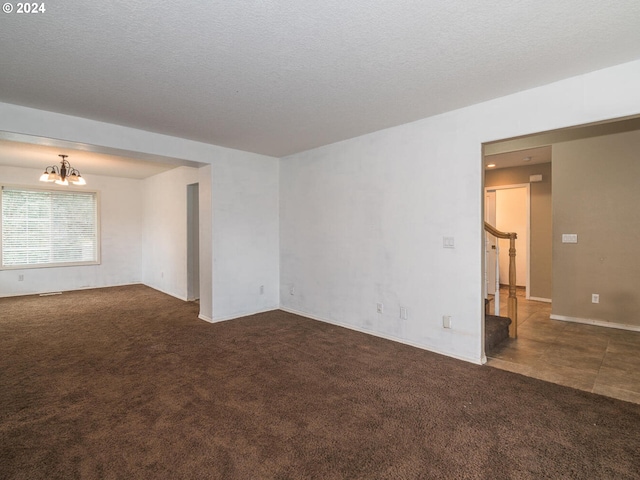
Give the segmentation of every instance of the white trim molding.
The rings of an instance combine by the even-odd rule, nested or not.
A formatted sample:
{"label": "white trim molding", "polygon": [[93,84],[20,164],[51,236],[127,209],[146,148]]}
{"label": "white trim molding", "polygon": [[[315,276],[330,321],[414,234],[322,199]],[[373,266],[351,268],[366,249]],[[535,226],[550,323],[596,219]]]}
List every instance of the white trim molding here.
{"label": "white trim molding", "polygon": [[483,356],[479,359],[456,355],[451,354],[434,348],[413,342],[397,337],[376,332],[335,321],[322,318],[303,312],[293,309],[280,306],[280,310],[310,319],[337,326],[388,340],[417,348],[448,357],[479,365],[486,363],[486,357]]}
{"label": "white trim molding", "polygon": [[215,317],[215,315],[213,319],[208,319],[208,317],[200,316],[198,317],[211,323],[216,323],[240,318],[267,312],[278,310],[281,309],[277,306],[274,307],[271,307],[257,311],[251,311],[242,313],[234,314],[228,316],[220,317]]}
{"label": "white trim molding", "polygon": [[5,298],[21,296],[26,296],[37,295],[41,296],[62,294],[76,291],[98,289],[104,289],[108,288],[135,285],[140,285],[149,286],[139,282],[129,282],[127,283],[121,283],[109,285],[87,286],[80,287],[63,290],[59,290],[55,291],[51,290],[41,290],[26,292],[21,292],[8,294],[0,294],[0,298]]}
{"label": "white trim molding", "polygon": [[535,301],[539,302],[552,303],[552,299],[539,297],[537,297],[531,296],[526,299],[528,300]]}
{"label": "white trim molding", "polygon": [[552,314],[551,313],[550,318],[554,320],[564,321],[591,325],[625,330],[634,331],[640,331],[640,325],[633,325],[623,324],[594,319],[588,319]]}

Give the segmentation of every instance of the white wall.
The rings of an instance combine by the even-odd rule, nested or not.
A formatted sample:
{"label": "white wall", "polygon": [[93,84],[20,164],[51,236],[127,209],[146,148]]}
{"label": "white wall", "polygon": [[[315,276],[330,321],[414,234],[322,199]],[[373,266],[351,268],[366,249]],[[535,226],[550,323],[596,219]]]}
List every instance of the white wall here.
{"label": "white wall", "polygon": [[[262,311],[277,309],[279,305],[279,206],[278,201],[279,161],[264,156],[247,154],[246,158],[229,161],[217,159],[212,162],[213,248],[213,321],[220,321]],[[260,286],[264,286],[264,293],[260,293]]]}
{"label": "white wall", "polygon": [[212,279],[213,266],[212,247],[212,202],[211,187],[212,179],[211,166],[207,165],[198,169],[199,191],[199,214],[200,218],[199,231],[199,257],[200,263],[199,267],[200,279],[200,312],[199,317],[204,320],[211,321],[213,316]]}
{"label": "white wall", "polygon": [[145,179],[143,183],[144,198],[142,268],[142,280],[145,285],[187,301],[188,280],[187,271],[187,185],[199,182],[198,169],[187,167],[180,167]]}
{"label": "white wall", "polygon": [[[87,182],[87,187],[73,187],[78,190],[98,190],[100,195],[101,243],[101,261],[100,265],[39,268],[0,271],[0,296],[21,295],[128,284],[141,282],[142,221],[142,205],[141,184],[140,180],[91,175],[83,175]],[[0,182],[17,185],[44,187],[38,180],[42,170],[0,166]],[[19,274],[24,276],[24,281],[18,281]]]}
{"label": "white wall", "polygon": [[[282,159],[280,180],[281,308],[476,362],[483,361],[482,282],[482,143],[558,128],[640,113],[640,60],[411,123],[287,157]],[[443,236],[455,237],[455,249],[443,249]],[[442,329],[442,315],[452,315],[452,329]],[[399,319],[400,304],[408,309],[408,320]],[[385,304],[384,314],[376,314],[376,302]],[[295,296],[288,293],[295,284]]]}

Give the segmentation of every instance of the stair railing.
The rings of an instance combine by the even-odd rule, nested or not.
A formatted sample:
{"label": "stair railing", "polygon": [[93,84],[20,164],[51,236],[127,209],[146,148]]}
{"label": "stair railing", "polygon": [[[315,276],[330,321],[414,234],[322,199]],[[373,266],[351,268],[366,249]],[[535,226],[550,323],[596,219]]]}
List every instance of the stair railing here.
{"label": "stair railing", "polygon": [[514,232],[503,232],[498,230],[487,222],[484,222],[484,229],[492,235],[500,239],[510,239],[509,258],[509,283],[508,308],[508,315],[512,322],[509,327],[509,336],[512,338],[517,338],[517,327],[518,323],[517,318],[516,278],[516,263],[515,265],[516,254],[515,241],[518,235]]}

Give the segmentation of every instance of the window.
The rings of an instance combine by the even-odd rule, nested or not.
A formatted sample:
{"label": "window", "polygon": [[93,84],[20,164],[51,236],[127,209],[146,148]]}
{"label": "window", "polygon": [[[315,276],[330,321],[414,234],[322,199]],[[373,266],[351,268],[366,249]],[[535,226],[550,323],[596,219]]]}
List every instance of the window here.
{"label": "window", "polygon": [[1,226],[1,265],[2,269],[95,264],[99,264],[98,192],[50,190],[30,188],[2,186],[2,193],[0,197],[2,219]]}

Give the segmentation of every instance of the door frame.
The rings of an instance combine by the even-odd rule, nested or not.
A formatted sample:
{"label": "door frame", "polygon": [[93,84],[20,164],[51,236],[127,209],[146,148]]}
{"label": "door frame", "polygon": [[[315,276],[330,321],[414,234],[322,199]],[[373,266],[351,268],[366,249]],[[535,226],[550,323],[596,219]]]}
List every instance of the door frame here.
{"label": "door frame", "polygon": [[[530,299],[530,248],[531,226],[531,203],[530,198],[531,192],[530,183],[520,183],[522,184],[499,185],[498,186],[484,187],[483,206],[483,217],[484,219],[486,206],[484,200],[488,191],[513,189],[516,188],[526,188],[525,200],[526,222],[526,247],[527,251],[526,258],[526,281],[525,285],[526,299]],[[483,251],[486,251],[486,236],[483,237]],[[487,265],[485,265],[484,268],[486,273]]]}
{"label": "door frame", "polygon": [[[499,272],[496,271],[496,256],[499,252],[499,248],[498,239],[494,237],[487,231],[484,231],[485,240],[484,244],[485,248],[485,299],[487,294],[491,294],[495,295],[497,293],[499,298],[499,292],[495,292],[496,280],[496,276],[499,276]],[[485,191],[484,198],[484,221],[494,226],[495,226],[495,218],[491,219],[487,212],[491,212],[488,207],[491,203],[493,204],[493,211],[494,217],[496,212],[495,203],[496,196],[495,191],[490,189]],[[490,247],[487,243],[494,244],[495,242],[495,249]],[[487,201],[491,197],[493,198],[492,202]],[[491,242],[492,236],[495,240]],[[494,195],[489,195],[492,191]],[[497,301],[495,305],[499,305]]]}

